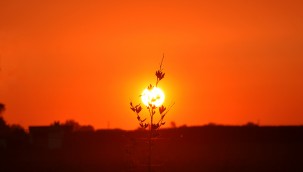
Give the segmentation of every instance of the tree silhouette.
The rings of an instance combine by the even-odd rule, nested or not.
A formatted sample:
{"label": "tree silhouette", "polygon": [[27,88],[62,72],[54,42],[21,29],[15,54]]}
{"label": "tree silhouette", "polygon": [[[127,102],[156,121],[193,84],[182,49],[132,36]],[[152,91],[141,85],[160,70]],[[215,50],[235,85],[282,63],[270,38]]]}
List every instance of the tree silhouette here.
{"label": "tree silhouette", "polygon": [[0,116],[2,116],[2,114],[5,110],[5,105],[2,103],[0,103]]}
{"label": "tree silhouette", "polygon": [[55,121],[49,125],[52,127],[57,127],[66,126],[71,127],[73,132],[90,132],[95,130],[93,126],[89,125],[80,125],[80,123],[72,119],[68,120],[67,120],[63,123],[62,123],[59,121]]}
{"label": "tree silhouette", "polygon": [[1,134],[6,133],[7,133],[7,132],[9,128],[6,123],[6,122],[2,116],[2,114],[5,110],[5,105],[2,103],[0,103],[0,134],[3,133]]}
{"label": "tree silhouette", "polygon": [[66,120],[65,123],[61,124],[64,126],[71,126],[73,131],[75,132],[82,131],[82,132],[89,131],[94,131],[94,127],[90,125],[80,125],[77,121],[70,119],[72,120]]}

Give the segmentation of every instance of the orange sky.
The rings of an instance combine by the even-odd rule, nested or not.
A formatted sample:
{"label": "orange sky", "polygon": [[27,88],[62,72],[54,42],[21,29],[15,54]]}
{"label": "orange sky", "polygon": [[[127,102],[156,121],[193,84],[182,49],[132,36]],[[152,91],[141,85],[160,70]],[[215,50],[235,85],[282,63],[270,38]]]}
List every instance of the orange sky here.
{"label": "orange sky", "polygon": [[26,127],[30,125],[47,125],[56,120],[74,119],[82,124],[91,124],[98,128],[106,128],[110,121],[110,128],[136,129],[138,125],[135,116],[129,108],[129,100],[140,102],[138,95],[151,82],[155,81],[154,73],[158,66],[163,53],[165,53],[164,65],[166,77],[160,85],[166,93],[166,105],[177,102],[167,117],[167,122],[175,121],[177,125],[200,125],[212,122],[222,124],[243,124],[249,121],[258,122],[262,125],[292,125],[303,124],[303,78],[303,5],[301,1],[262,1],[244,2],[240,0],[222,0],[209,2],[173,0],[169,1],[155,0],[148,2],[139,0],[127,1],[85,1],[65,0],[55,1],[13,0],[0,2],[0,55],[1,61],[0,84],[0,101],[6,104],[7,110],[4,116],[8,123],[18,123]]}

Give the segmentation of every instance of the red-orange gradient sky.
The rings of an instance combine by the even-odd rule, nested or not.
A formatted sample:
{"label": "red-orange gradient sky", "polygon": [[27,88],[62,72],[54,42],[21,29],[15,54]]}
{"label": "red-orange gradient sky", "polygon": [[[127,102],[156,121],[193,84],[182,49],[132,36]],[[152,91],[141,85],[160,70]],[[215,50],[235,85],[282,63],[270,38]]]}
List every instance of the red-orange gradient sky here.
{"label": "red-orange gradient sky", "polygon": [[209,2],[197,0],[180,1],[176,0],[165,1],[161,0],[145,1],[138,0],[128,1],[93,1],[63,0],[39,1],[5,0],[0,2],[0,55],[1,61],[0,84],[0,101],[6,104],[7,110],[3,116],[9,124],[16,123],[26,126],[31,125],[47,125],[56,120],[64,121],[68,119],[74,119],[82,124],[91,124],[98,128],[107,128],[109,122],[111,128],[135,129],[138,125],[135,116],[129,108],[129,100],[140,102],[138,95],[151,82],[155,81],[154,73],[158,66],[163,53],[165,53],[164,65],[166,77],[160,85],[166,93],[166,105],[174,101],[175,105],[167,117],[167,122],[175,121],[177,125],[202,125],[211,122],[222,124],[233,124],[242,125],[249,121],[258,122],[262,125],[294,125],[303,124],[303,9],[302,1],[267,1],[259,0],[250,2],[239,0],[222,0]]}

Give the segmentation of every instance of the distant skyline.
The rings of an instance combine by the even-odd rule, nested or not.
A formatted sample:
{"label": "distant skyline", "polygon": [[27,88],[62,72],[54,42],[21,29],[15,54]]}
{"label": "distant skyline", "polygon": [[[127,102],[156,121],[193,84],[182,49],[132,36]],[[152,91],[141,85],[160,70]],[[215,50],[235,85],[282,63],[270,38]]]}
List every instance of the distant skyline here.
{"label": "distant skyline", "polygon": [[25,127],[29,125],[48,125],[55,121],[63,122],[69,119],[73,119],[84,125],[91,124],[97,129],[107,128],[109,123],[111,128],[134,129],[138,127],[136,118],[129,108],[129,101],[140,103],[139,95],[148,84],[155,82],[154,73],[165,53],[164,68],[166,75],[160,86],[166,94],[165,104],[176,103],[166,118],[167,126],[173,121],[179,126],[185,124],[189,126],[213,123],[231,125],[241,125],[251,121],[263,125],[303,125],[303,48],[303,1],[262,1],[244,2],[239,0],[204,2],[198,0],[178,1],[141,1],[137,0],[125,1],[73,1],[69,0],[53,1],[0,1],[0,102],[6,104],[6,110],[3,116],[8,123],[18,123]]}

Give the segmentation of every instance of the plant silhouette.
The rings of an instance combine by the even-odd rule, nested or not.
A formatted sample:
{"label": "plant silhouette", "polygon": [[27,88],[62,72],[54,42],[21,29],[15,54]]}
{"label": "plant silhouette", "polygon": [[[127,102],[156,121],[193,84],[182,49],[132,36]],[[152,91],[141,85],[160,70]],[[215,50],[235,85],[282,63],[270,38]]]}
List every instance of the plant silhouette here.
{"label": "plant silhouette", "polygon": [[[171,108],[174,104],[173,104],[168,108],[163,105],[162,105],[158,107],[152,103],[156,101],[161,97],[155,97],[157,98],[153,98],[146,108],[147,109],[149,113],[150,119],[149,124],[147,121],[146,123],[146,118],[142,119],[141,114],[141,113],[143,109],[140,103],[136,105],[135,106],[131,100],[130,105],[130,109],[137,115],[137,119],[141,128],[145,129],[149,127],[149,129],[151,132],[155,131],[161,127],[163,125],[165,125],[165,123],[164,119],[167,114]],[[159,69],[157,70],[155,74],[157,79],[156,82],[155,86],[151,84],[150,83],[147,87],[148,90],[152,90],[153,88],[158,86],[159,82],[164,78],[165,74],[163,71],[163,63],[164,55],[161,61]],[[157,114],[157,111],[160,116],[160,119],[155,124],[153,120],[155,115]]]}
{"label": "plant silhouette", "polygon": [[[141,128],[145,129],[149,128],[148,141],[149,148],[148,159],[148,171],[150,172],[151,170],[151,163],[152,143],[152,139],[158,136],[158,134],[157,130],[166,123],[164,120],[165,117],[174,104],[170,105],[168,108],[163,105],[162,105],[158,107],[154,104],[160,97],[154,97],[156,98],[152,98],[146,107],[147,110],[149,114],[149,123],[146,118],[143,119],[141,113],[142,115],[142,109],[143,109],[140,103],[136,105],[135,106],[131,100],[130,105],[130,109],[137,115],[137,119]],[[158,87],[159,82],[164,79],[165,75],[163,71],[163,66],[164,54],[159,67],[159,68],[155,73],[156,78],[156,82],[155,85],[149,84],[146,88],[150,91],[156,87]],[[160,114],[160,118],[156,123],[154,120],[154,116],[158,114],[159,116]]]}

